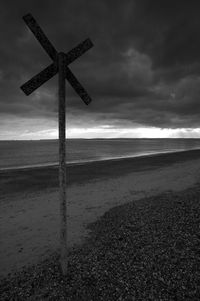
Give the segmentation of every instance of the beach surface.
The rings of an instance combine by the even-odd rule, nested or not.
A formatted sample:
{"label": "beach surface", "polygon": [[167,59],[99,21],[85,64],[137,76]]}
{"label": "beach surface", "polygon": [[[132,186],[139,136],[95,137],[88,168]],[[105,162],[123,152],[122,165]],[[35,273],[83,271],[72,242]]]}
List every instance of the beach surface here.
{"label": "beach surface", "polygon": [[[181,191],[193,186],[200,181],[200,150],[189,151],[134,158],[96,162],[68,167],[67,211],[68,221],[68,244],[70,249],[84,242],[89,235],[91,230],[87,228],[88,224],[97,221],[105,212],[114,207],[145,198],[158,195],[164,192]],[[0,275],[4,277],[11,273],[20,271],[23,266],[27,267],[36,264],[49,256],[59,248],[59,224],[58,177],[58,171],[56,167],[40,167],[34,168],[0,172],[0,183],[1,194],[0,198],[1,238],[0,262],[1,268]]]}

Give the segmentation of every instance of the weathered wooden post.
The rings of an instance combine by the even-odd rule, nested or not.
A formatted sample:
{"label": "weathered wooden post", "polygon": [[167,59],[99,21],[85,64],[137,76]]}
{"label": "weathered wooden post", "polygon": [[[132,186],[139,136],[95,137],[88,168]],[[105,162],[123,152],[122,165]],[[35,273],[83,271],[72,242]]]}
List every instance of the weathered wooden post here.
{"label": "weathered wooden post", "polygon": [[71,71],[68,66],[71,63],[85,52],[90,49],[93,45],[90,39],[87,39],[74,48],[66,54],[62,52],[58,53],[54,47],[50,42],[31,14],[26,14],[23,18],[25,22],[37,39],[41,45],[53,61],[54,62],[23,85],[20,87],[26,95],[30,94],[57,73],[58,73],[58,92],[59,98],[58,102],[59,124],[59,189],[60,211],[60,252],[61,268],[64,275],[67,273],[67,215],[66,192],[66,157],[65,146],[66,138],[65,95],[65,77],[87,106],[91,101],[90,97]]}
{"label": "weathered wooden post", "polygon": [[58,53],[58,83],[59,89],[58,93],[59,97],[58,105],[59,119],[59,173],[59,189],[60,211],[60,250],[61,264],[64,275],[67,271],[67,217],[66,194],[66,163],[65,165],[66,160],[65,156],[66,156],[65,146],[66,138],[66,126],[65,107],[66,103],[65,96],[65,59],[63,53]]}

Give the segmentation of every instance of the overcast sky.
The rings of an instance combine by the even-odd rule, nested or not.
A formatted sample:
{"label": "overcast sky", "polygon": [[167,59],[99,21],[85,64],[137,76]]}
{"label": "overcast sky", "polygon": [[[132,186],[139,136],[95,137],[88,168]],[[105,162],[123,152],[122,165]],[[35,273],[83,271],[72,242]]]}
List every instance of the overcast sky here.
{"label": "overcast sky", "polygon": [[1,40],[0,47],[0,139],[24,139],[57,138],[57,75],[29,96],[25,96],[21,90],[20,86],[52,62],[21,18],[29,12],[33,15],[57,50],[67,52],[83,40],[89,37],[94,43],[94,47],[71,64],[70,68],[91,96],[93,101],[89,106],[85,105],[66,81],[67,109],[67,137],[200,137],[200,0],[195,0],[67,0],[63,1],[39,0],[22,0],[18,1],[8,0],[1,0],[0,11]]}

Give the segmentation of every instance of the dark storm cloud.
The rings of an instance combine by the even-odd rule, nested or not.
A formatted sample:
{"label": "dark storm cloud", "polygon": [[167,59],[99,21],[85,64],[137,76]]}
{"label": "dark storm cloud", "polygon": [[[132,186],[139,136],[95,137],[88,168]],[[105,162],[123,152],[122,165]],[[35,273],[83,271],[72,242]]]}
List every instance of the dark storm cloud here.
{"label": "dark storm cloud", "polygon": [[22,84],[49,64],[50,60],[39,44],[27,28],[21,17],[27,13],[31,12],[52,42],[59,51],[67,51],[89,36],[96,46],[70,65],[71,69],[92,97],[94,101],[86,107],[67,83],[68,110],[69,115],[78,120],[81,127],[81,120],[89,120],[127,127],[136,124],[175,128],[180,127],[200,127],[198,115],[200,111],[199,98],[200,64],[200,5],[199,1],[187,0],[132,0],[120,1],[116,0],[92,1],[85,0],[53,1],[46,0],[20,1],[16,2],[9,0],[1,2],[0,19],[1,32],[0,57],[0,112],[1,116],[11,115],[33,117],[56,118],[57,106],[56,100],[57,90],[57,79],[52,79],[29,97],[23,95],[19,88]]}

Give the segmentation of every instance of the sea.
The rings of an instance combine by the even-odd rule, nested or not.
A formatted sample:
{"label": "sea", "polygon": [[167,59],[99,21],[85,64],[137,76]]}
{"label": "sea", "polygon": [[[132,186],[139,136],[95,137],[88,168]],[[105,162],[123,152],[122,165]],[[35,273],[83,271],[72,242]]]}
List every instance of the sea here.
{"label": "sea", "polygon": [[[154,154],[183,151],[185,150],[200,149],[200,139],[66,139],[66,163],[71,164],[84,164],[88,162],[104,160],[108,160],[122,158],[144,156],[149,156]],[[14,169],[44,166],[58,165],[58,140],[36,140],[26,141],[17,140],[15,141],[0,141],[0,170]]]}

